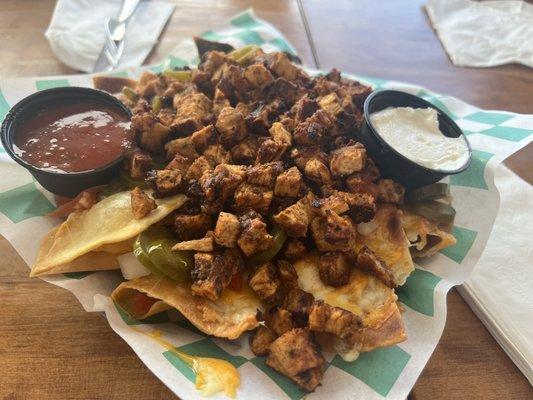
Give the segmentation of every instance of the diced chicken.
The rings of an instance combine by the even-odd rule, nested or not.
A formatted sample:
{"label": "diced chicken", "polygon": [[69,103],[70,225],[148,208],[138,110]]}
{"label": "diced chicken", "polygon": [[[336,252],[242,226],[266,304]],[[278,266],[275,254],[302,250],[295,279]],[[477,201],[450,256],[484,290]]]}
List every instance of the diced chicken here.
{"label": "diced chicken", "polygon": [[294,115],[295,122],[302,122],[313,115],[319,108],[319,106],[316,100],[312,99],[307,95],[302,96],[294,105],[291,109],[291,114]]}
{"label": "diced chicken", "polygon": [[274,189],[274,193],[276,196],[287,197],[296,197],[300,192],[302,181],[302,175],[296,166],[291,168],[277,176]]}
{"label": "diced chicken", "polygon": [[236,247],[238,238],[241,231],[241,226],[238,218],[234,214],[223,212],[221,212],[218,217],[214,232],[214,236],[216,243],[222,246],[229,247]]}
{"label": "diced chicken", "polygon": [[341,308],[332,306],[321,301],[315,301],[310,309],[309,318],[309,328],[311,331],[331,333],[343,339],[358,333],[362,327],[362,323],[359,317],[351,312]]}
{"label": "diced chicken", "polygon": [[341,105],[340,100],[335,92],[332,92],[327,95],[322,97],[319,101],[320,107],[334,117],[339,116],[344,111]]}
{"label": "diced chicken", "polygon": [[282,260],[277,261],[278,273],[279,278],[283,285],[287,289],[294,289],[298,288],[298,276],[295,269],[289,262]]}
{"label": "diced chicken", "polygon": [[348,189],[351,193],[358,194],[358,193],[371,195],[375,198],[377,198],[379,191],[378,186],[369,179],[364,176],[360,173],[354,173],[346,178],[345,182]]}
{"label": "diced chicken", "polygon": [[278,307],[273,307],[266,313],[265,318],[265,324],[278,336],[280,336],[296,327],[292,318],[292,314],[288,310]]}
{"label": "diced chicken", "polygon": [[246,123],[248,127],[252,132],[261,135],[265,135],[268,131],[270,126],[269,109],[265,103],[261,101],[255,107],[245,118]]}
{"label": "diced chicken", "polygon": [[292,137],[290,133],[287,129],[282,123],[278,122],[274,122],[269,130],[269,132],[273,140],[277,143],[283,145],[287,147],[291,146],[292,142]]}
{"label": "diced chicken", "polygon": [[326,361],[321,354],[317,345],[311,333],[306,329],[298,328],[287,332],[282,336],[275,340],[270,346],[270,352],[266,360],[266,364],[292,380],[301,388],[309,392],[313,391],[319,385],[324,373]]}
{"label": "diced chicken", "polygon": [[210,51],[202,56],[201,62],[199,65],[199,69],[210,74],[212,74],[219,69],[222,65],[228,61],[228,58],[224,52],[220,51]]}
{"label": "diced chicken", "polygon": [[152,159],[149,153],[137,148],[128,156],[128,167],[130,175],[134,179],[144,179],[146,172],[151,169],[152,165]]}
{"label": "diced chicken", "polygon": [[295,321],[296,325],[302,327],[307,325],[308,321],[308,317],[310,308],[313,303],[314,299],[313,295],[298,288],[294,288],[288,292],[284,300],[283,307],[284,308],[291,312],[293,320]]}
{"label": "diced chicken", "polygon": [[165,197],[173,195],[178,193],[182,188],[182,178],[181,173],[177,170],[152,170],[147,173],[146,181],[150,183],[154,189],[154,193],[156,197]]}
{"label": "diced chicken", "polygon": [[329,184],[331,181],[331,175],[329,170],[327,166],[318,159],[310,159],[305,165],[304,171],[307,178],[321,185]]}
{"label": "diced chicken", "polygon": [[[277,301],[280,294],[279,290],[281,284],[277,276],[275,268],[273,264],[269,262],[267,262],[256,267],[250,275],[249,280],[249,284],[252,289],[257,294],[259,298],[267,303],[273,303]],[[279,336],[280,334],[274,330]]]}
{"label": "diced chicken", "polygon": [[349,175],[362,170],[364,168],[366,161],[366,150],[361,144],[354,144],[356,145],[347,146],[337,149],[331,152],[330,166],[331,172],[334,176],[340,177]]}
{"label": "diced chicken", "polygon": [[174,114],[173,110],[165,108],[163,108],[157,113],[157,117],[160,123],[165,126],[170,127],[174,118]]}
{"label": "diced chicken", "polygon": [[200,129],[204,126],[204,121],[208,120],[211,112],[212,104],[211,100],[202,93],[193,93],[177,94],[173,100],[173,105],[176,110],[176,114],[171,126],[171,129],[181,135],[188,135]]}
{"label": "diced chicken", "polygon": [[322,199],[316,199],[309,204],[311,204],[311,208],[315,214],[325,216],[328,210],[334,212],[339,215],[346,213],[349,209],[349,206],[346,200],[342,195],[334,194]]}
{"label": "diced chicken", "polygon": [[277,177],[283,169],[283,165],[280,161],[257,165],[248,168],[246,175],[247,182],[251,184],[257,185],[264,186],[271,188],[273,187]]}
{"label": "diced chicken", "polygon": [[199,152],[203,152],[209,145],[213,144],[215,137],[215,130],[213,125],[208,125],[193,133],[192,133],[191,137],[191,141],[195,148]]}
{"label": "diced chicken", "polygon": [[242,183],[237,189],[234,196],[236,209],[242,212],[249,210],[254,210],[260,213],[266,213],[270,206],[273,196],[273,191],[265,187],[246,183]]}
{"label": "diced chicken", "polygon": [[171,161],[166,165],[165,169],[168,170],[178,170],[182,175],[184,177],[188,169],[191,164],[191,161],[187,158],[178,153],[177,153]]}
{"label": "diced chicken", "polygon": [[268,84],[272,82],[273,80],[272,74],[261,64],[253,64],[245,68],[244,73],[244,77],[252,86],[257,88],[262,89]]}
{"label": "diced chicken", "polygon": [[[377,208],[375,198],[371,195],[364,193],[351,193],[334,190],[332,196],[340,197],[349,205],[350,215],[355,223],[368,222],[374,217]],[[341,214],[334,209],[331,211],[335,211],[339,214]]]}
{"label": "diced chicken", "polygon": [[251,164],[255,161],[257,154],[259,145],[256,139],[249,136],[242,141],[231,148],[231,156],[235,163],[242,164]]}
{"label": "diced chicken", "polygon": [[187,137],[175,139],[169,142],[165,145],[165,149],[167,154],[167,158],[170,159],[174,158],[177,153],[188,159],[193,160],[199,156],[191,140],[190,136]]}
{"label": "diced chicken", "polygon": [[318,160],[324,164],[328,163],[327,159],[328,159],[327,155],[318,145],[313,147],[305,147],[299,148],[293,147],[291,150],[291,157],[294,163],[299,169],[303,171],[306,165],[310,160],[314,159]]}
{"label": "diced chicken", "polygon": [[285,259],[291,262],[297,261],[304,257],[307,253],[307,249],[304,243],[298,239],[292,238],[288,240],[283,254]]}
{"label": "diced chicken", "polygon": [[309,223],[309,208],[305,200],[299,200],[299,201],[283,210],[274,216],[273,218],[276,224],[282,228],[290,237],[305,237],[306,235]]}
{"label": "diced chicken", "polygon": [[201,177],[199,182],[202,188],[204,195],[208,201],[212,201],[219,200],[223,202],[227,200],[233,196],[236,190],[244,179],[246,171],[245,167],[228,164],[218,164],[213,171],[206,171]]}
{"label": "diced chicken", "polygon": [[229,148],[235,143],[240,141],[245,138],[247,134],[247,130],[243,115],[231,107],[226,107],[221,110],[215,126],[219,136],[219,142],[227,148]]}
{"label": "diced chicken", "polygon": [[257,155],[255,163],[257,164],[280,160],[287,148],[288,147],[284,144],[279,143],[271,139],[267,139],[261,143],[257,152]]}
{"label": "diced chicken", "polygon": [[141,219],[148,215],[151,211],[157,208],[157,205],[154,199],[152,198],[138,187],[135,187],[131,192],[131,201],[132,211],[135,219]]}
{"label": "diced chicken", "polygon": [[364,245],[359,251],[357,255],[357,264],[358,268],[362,269],[374,275],[375,276],[386,285],[391,288],[395,288],[397,286],[394,280],[392,272],[385,262],[378,257],[371,249]]}
{"label": "diced chicken", "polygon": [[328,212],[328,217],[318,217],[314,218],[310,225],[312,235],[316,246],[319,251],[327,252],[328,251],[349,251],[355,244],[355,229],[349,217],[345,216],[341,217],[331,212]]}
{"label": "diced chicken", "polygon": [[194,215],[176,215],[174,222],[174,228],[177,235],[180,240],[185,240],[198,239],[204,237],[208,231],[212,229],[212,225],[211,216],[204,214],[198,214]]}
{"label": "diced chicken", "polygon": [[294,129],[293,136],[294,142],[299,145],[310,146],[321,144],[327,136],[336,136],[335,128],[335,123],[331,116],[325,110],[318,110],[313,115],[302,122],[298,123]]}
{"label": "diced chicken", "polygon": [[382,202],[392,203],[401,205],[403,202],[405,193],[405,189],[401,184],[397,183],[390,179],[381,179],[378,184],[378,193],[377,200]]}
{"label": "diced chicken", "polygon": [[273,241],[273,237],[267,232],[266,225],[258,215],[254,215],[254,213],[249,213],[244,215],[240,218],[241,228],[242,230],[239,238],[237,242],[239,247],[246,256],[248,256],[269,249],[272,245]]}
{"label": "diced chicken", "polygon": [[213,167],[212,163],[204,156],[200,156],[193,161],[190,165],[186,171],[186,178],[189,180],[193,179],[198,180],[202,177],[205,172],[210,171]]}
{"label": "diced chicken", "polygon": [[206,150],[202,154],[215,165],[226,163],[227,164],[232,164],[232,158],[230,152],[224,149],[223,145],[217,144],[219,145],[212,145],[208,146]]}
{"label": "diced chicken", "polygon": [[172,250],[176,251],[179,250],[187,251],[208,252],[212,252],[214,249],[214,241],[212,236],[208,236],[201,239],[197,239],[186,241],[179,242],[172,247]]}
{"label": "diced chicken", "polygon": [[149,129],[140,131],[139,130],[138,135],[139,145],[144,149],[153,152],[160,150],[170,133],[170,129],[164,125],[159,122],[155,122]]}
{"label": "diced chicken", "polygon": [[252,352],[257,356],[265,356],[269,354],[269,347],[276,338],[276,335],[267,327],[261,324],[254,333],[250,337],[250,347]]}
{"label": "diced chicken", "polygon": [[276,75],[282,77],[289,81],[293,81],[297,79],[301,73],[298,67],[297,67],[291,62],[286,54],[281,52],[277,52],[270,55],[268,66]]}
{"label": "diced chicken", "polygon": [[341,252],[328,252],[320,255],[319,270],[319,274],[323,283],[327,285],[336,287],[345,285],[349,282],[350,274],[350,267],[346,258]]}
{"label": "diced chicken", "polygon": [[191,288],[193,295],[204,297],[213,301],[219,298],[223,291],[229,284],[234,274],[243,270],[244,263],[240,254],[232,249],[226,249],[222,255],[218,254],[197,252],[194,256],[194,267],[191,273],[193,281]]}

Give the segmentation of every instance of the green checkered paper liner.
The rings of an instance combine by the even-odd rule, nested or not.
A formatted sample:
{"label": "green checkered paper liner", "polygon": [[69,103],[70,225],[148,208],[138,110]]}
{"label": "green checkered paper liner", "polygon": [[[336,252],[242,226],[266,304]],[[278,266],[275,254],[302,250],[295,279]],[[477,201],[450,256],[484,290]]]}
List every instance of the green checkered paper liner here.
{"label": "green checkered paper liner", "polygon": [[[483,251],[499,208],[499,195],[494,183],[494,172],[501,161],[531,141],[533,130],[533,115],[523,115],[502,111],[482,110],[453,97],[437,94],[418,86],[366,77],[352,76],[379,89],[384,88],[401,90],[418,95],[438,106],[454,119],[467,135],[473,149],[473,163],[467,171],[447,179],[450,185],[457,214],[453,233],[457,239],[457,244],[420,263],[404,285],[396,291],[404,310],[403,316],[409,340],[397,345],[364,353],[354,362],[346,362],[334,354],[324,354],[329,364],[322,385],[306,399],[405,399],[436,346],[441,335],[446,320],[446,294],[451,287],[465,281]],[[188,367],[170,352],[138,331],[156,329],[164,333],[164,338],[178,348],[195,355],[223,358],[238,368],[242,379],[237,398],[286,399],[300,399],[306,395],[286,378],[266,367],[264,358],[254,356],[249,349],[246,335],[234,342],[205,336],[173,310],[139,322],[118,311],[108,296],[122,279],[117,270],[91,273],[76,273],[47,277],[46,281],[70,290],[87,311],[105,313],[111,327],[127,342],[154,374],[177,395],[184,399],[199,399],[201,394],[194,388],[195,377]],[[40,238],[60,221],[42,215],[54,209],[53,196],[37,184],[26,170],[14,163],[0,147],[0,232],[14,247],[30,266],[35,260]],[[249,10],[226,22],[223,27],[203,33],[204,38],[226,42],[238,47],[247,44],[258,44],[266,51],[283,50],[295,54],[295,50],[277,29],[258,18]],[[8,79],[0,80],[0,121],[15,103],[33,92],[59,86],[92,86],[91,75],[70,75],[56,77]],[[199,61],[193,41],[189,39],[183,42],[160,64],[149,68],[154,71],[187,65],[194,66]],[[135,77],[139,75],[143,67],[116,72],[112,75]],[[212,398],[224,398],[221,393]]]}

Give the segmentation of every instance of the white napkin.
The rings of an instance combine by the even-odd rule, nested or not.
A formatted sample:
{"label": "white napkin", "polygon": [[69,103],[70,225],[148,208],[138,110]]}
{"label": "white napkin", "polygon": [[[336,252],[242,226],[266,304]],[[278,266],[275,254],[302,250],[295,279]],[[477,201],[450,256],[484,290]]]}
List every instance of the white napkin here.
{"label": "white napkin", "polygon": [[495,221],[493,229],[485,250],[469,278],[458,290],[498,342],[527,378],[533,384],[533,260],[533,246],[531,242],[533,235],[533,212],[531,207],[533,196],[533,187],[524,181],[502,164],[496,171],[495,182],[500,194],[500,210]]}
{"label": "white napkin", "polygon": [[496,1],[446,0],[428,0],[425,7],[430,20],[452,62],[458,66],[487,67],[511,63],[520,63],[533,68],[533,5],[519,0]]}
{"label": "white napkin", "polygon": [[[93,68],[105,42],[104,23],[109,18],[114,18],[118,16],[123,0],[58,0],[50,24],[45,34],[56,57],[69,67],[86,72],[92,72]],[[174,9],[174,5],[159,1],[142,1],[128,23],[125,39],[124,52],[116,69],[140,66],[151,50]]]}

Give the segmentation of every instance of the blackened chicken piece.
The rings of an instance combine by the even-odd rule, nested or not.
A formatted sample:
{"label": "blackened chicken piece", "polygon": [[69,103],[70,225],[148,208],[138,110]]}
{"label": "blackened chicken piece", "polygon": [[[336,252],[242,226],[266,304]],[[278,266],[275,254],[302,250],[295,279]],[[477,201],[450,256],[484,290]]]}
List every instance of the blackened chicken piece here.
{"label": "blackened chicken piece", "polygon": [[267,85],[271,83],[274,79],[272,75],[268,69],[266,69],[264,65],[260,64],[253,64],[246,67],[244,71],[244,78],[255,88],[259,89],[263,89]]}
{"label": "blackened chicken piece", "polygon": [[318,160],[325,165],[328,164],[328,157],[326,153],[318,146],[313,146],[311,147],[293,147],[290,154],[293,162],[301,171],[304,171],[306,165],[309,161],[314,159]]}
{"label": "blackened chicken piece", "polygon": [[272,343],[276,339],[276,335],[267,327],[261,324],[253,333],[250,337],[250,347],[252,352],[257,356],[265,356],[269,354],[269,348]]}
{"label": "blackened chicken piece", "polygon": [[404,197],[405,193],[405,189],[401,184],[397,183],[390,179],[381,179],[378,183],[378,195],[377,200],[381,202],[393,203],[399,205],[403,204]]}
{"label": "blackened chicken piece", "polygon": [[314,214],[319,215],[326,216],[327,210],[332,211],[339,215],[346,213],[349,209],[349,206],[344,196],[337,193],[335,193],[325,198],[316,199],[311,202],[311,208]]}
{"label": "blackened chicken piece", "polygon": [[364,168],[366,161],[366,149],[361,144],[357,143],[357,144],[340,148],[331,152],[330,167],[331,172],[334,176],[341,177],[349,175],[362,170]]}
{"label": "blackened chicken piece", "polygon": [[278,278],[274,265],[268,261],[256,267],[250,275],[248,283],[252,289],[257,294],[259,298],[267,303],[274,303],[279,299],[280,293],[280,286],[281,284]]}
{"label": "blackened chicken piece", "polygon": [[182,177],[181,173],[177,170],[152,170],[147,173],[146,181],[150,183],[154,190],[154,195],[158,198],[170,196],[179,193],[182,188]]}
{"label": "blackened chicken piece", "polygon": [[208,231],[212,229],[212,225],[211,216],[204,214],[196,214],[192,215],[176,215],[174,222],[174,229],[179,240],[185,241],[204,237]]}
{"label": "blackened chicken piece", "polygon": [[265,324],[278,336],[280,336],[296,327],[292,318],[292,314],[285,309],[278,307],[272,307],[265,315]]}
{"label": "blackened chicken piece", "polygon": [[140,147],[148,151],[153,152],[160,150],[170,133],[170,129],[167,126],[163,125],[151,111],[142,111],[140,112],[134,112],[131,122],[132,122],[132,127],[136,132]]}
{"label": "blackened chicken piece", "polygon": [[270,126],[269,115],[269,111],[264,102],[258,102],[254,107],[252,111],[247,115],[245,119],[246,123],[249,128],[253,133],[261,135],[265,135],[268,131]]}
{"label": "blackened chicken piece", "polygon": [[213,125],[208,125],[193,133],[192,132],[191,138],[191,142],[195,148],[199,152],[203,152],[209,145],[214,144],[215,136],[215,130]]}
{"label": "blackened chicken piece", "polygon": [[375,276],[386,285],[391,288],[395,288],[397,286],[394,280],[392,272],[385,262],[378,257],[371,249],[364,245],[359,251],[357,255],[357,267],[368,272]]}
{"label": "blackened chicken piece", "polygon": [[191,273],[193,281],[191,288],[193,295],[204,297],[213,301],[219,298],[222,292],[230,284],[233,275],[243,270],[244,264],[242,258],[238,252],[232,249],[226,249],[223,254],[206,253],[198,252],[194,254],[194,267]]}
{"label": "blackened chicken piece", "polygon": [[351,312],[341,308],[332,306],[321,301],[315,301],[310,309],[309,320],[309,330],[317,332],[324,332],[333,334],[341,338],[341,339],[348,338],[358,333],[362,327],[362,323],[359,317]]}
{"label": "blackened chicken piece", "polygon": [[190,136],[181,138],[175,139],[165,144],[165,148],[168,159],[173,159],[177,153],[188,159],[193,160],[199,156],[191,140]]}
{"label": "blackened chicken piece", "polygon": [[309,311],[314,299],[313,295],[298,288],[293,289],[288,291],[286,295],[284,300],[283,307],[284,308],[291,312],[292,317],[297,326],[302,327],[307,325],[308,321]]}
{"label": "blackened chicken piece", "polygon": [[298,239],[292,238],[287,241],[283,254],[284,258],[290,262],[294,262],[299,260],[303,258],[307,253],[307,249],[304,243]]}
{"label": "blackened chicken piece", "polygon": [[210,252],[214,251],[214,241],[213,236],[211,232],[209,232],[206,237],[199,239],[195,239],[187,241],[181,241],[175,244],[172,248],[173,251],[179,250],[182,251]]}
{"label": "blackened chicken piece", "polygon": [[319,275],[323,283],[327,285],[337,287],[342,286],[348,283],[350,278],[350,266],[346,257],[346,256],[339,252],[328,252],[321,255],[319,265]]}
{"label": "blackened chicken piece", "polygon": [[273,141],[279,144],[286,146],[286,148],[290,147],[292,143],[292,137],[290,133],[287,129],[287,126],[279,122],[274,122],[270,128],[269,131]]}
{"label": "blackened chicken piece", "polygon": [[254,212],[250,212],[240,217],[241,229],[241,233],[237,242],[239,247],[246,256],[249,256],[268,249],[272,246],[273,238],[267,231],[267,226],[262,220],[259,214]]}
{"label": "blackened chicken piece", "polygon": [[280,174],[276,178],[274,189],[274,193],[276,196],[287,197],[297,197],[300,192],[302,181],[302,175],[296,166],[291,168]]}
{"label": "blackened chicken piece", "polygon": [[257,138],[249,136],[242,141],[231,148],[231,157],[236,164],[248,165],[253,164],[257,156],[259,145]]}
{"label": "blackened chicken piece", "polygon": [[327,166],[318,159],[310,159],[305,165],[304,171],[307,178],[312,181],[320,185],[326,185],[331,183],[331,175],[329,170]]}
{"label": "blackened chicken piece", "polygon": [[242,183],[235,192],[234,198],[235,200],[234,205],[236,209],[241,212],[252,210],[265,214],[267,213],[273,198],[273,191],[266,187],[247,183]]}
{"label": "blackened chicken piece", "polygon": [[227,148],[231,148],[232,145],[244,139],[247,134],[247,130],[244,118],[242,114],[232,107],[225,107],[220,112],[215,126],[217,131],[218,131],[220,143]]}
{"label": "blackened chicken piece", "polygon": [[355,223],[367,222],[374,218],[377,208],[374,196],[364,193],[359,193],[357,194],[350,194],[347,198],[348,203],[350,208],[350,214],[353,219]]}
{"label": "blackened chicken piece", "polygon": [[133,215],[135,219],[142,219],[147,215],[153,210],[157,208],[157,205],[154,199],[138,187],[135,187],[131,192],[131,203]]}
{"label": "blackened chicken piece", "polygon": [[294,238],[301,237],[305,237],[307,233],[309,222],[309,207],[306,200],[302,199],[278,213],[273,218],[276,224],[282,228],[289,236]]}
{"label": "blackened chicken piece", "polygon": [[131,153],[127,154],[128,167],[130,175],[133,179],[144,179],[146,172],[152,168],[152,158],[149,153],[142,150],[136,147]]}
{"label": "blackened chicken piece", "polygon": [[335,122],[331,116],[325,110],[318,110],[310,117],[296,125],[293,134],[294,142],[299,145],[310,146],[322,144],[327,136],[334,136]]}
{"label": "blackened chicken piece", "polygon": [[232,158],[230,152],[225,149],[222,145],[218,144],[208,146],[206,150],[204,150],[203,154],[213,165],[224,164],[232,164]]}
{"label": "blackened chicken piece", "polygon": [[201,56],[201,61],[198,67],[200,70],[212,75],[225,63],[231,60],[226,56],[224,52],[220,51],[210,51]]}
{"label": "blackened chicken piece", "polygon": [[191,162],[189,159],[178,153],[177,153],[171,161],[166,165],[165,169],[170,170],[177,170],[183,175],[181,176],[185,176],[191,164]]}
{"label": "blackened chicken piece", "polygon": [[295,103],[291,109],[291,113],[294,117],[295,121],[298,123],[302,122],[313,115],[319,108],[319,104],[315,100],[310,98],[308,95],[305,95]]}
{"label": "blackened chicken piece", "polygon": [[292,264],[284,260],[279,260],[277,263],[278,270],[278,274],[279,278],[283,285],[287,289],[294,289],[298,288],[298,276],[295,269]]}
{"label": "blackened chicken piece", "polygon": [[327,252],[328,251],[349,251],[355,244],[355,229],[349,217],[345,216],[341,217],[330,211],[328,217],[318,217],[314,218],[310,225],[311,232],[316,246],[319,251]]}
{"label": "blackened chicken piece", "polygon": [[373,182],[361,173],[354,173],[346,178],[345,182],[346,186],[351,193],[358,194],[367,194],[375,198],[377,198],[379,191],[378,185]]}
{"label": "blackened chicken piece", "polygon": [[206,199],[212,201],[219,201],[224,202],[232,197],[239,186],[245,177],[246,170],[244,166],[240,166],[228,164],[218,164],[213,171],[206,171],[202,176],[199,181]]}
{"label": "blackened chicken piece", "polygon": [[309,330],[301,328],[297,328],[287,332],[273,342],[270,346],[270,352],[266,360],[266,364],[292,380],[301,388],[309,392],[313,391],[319,385],[324,373],[326,361],[320,352],[318,346]]}
{"label": "blackened chicken piece", "polygon": [[282,100],[288,107],[292,106],[297,99],[303,95],[303,89],[299,86],[283,78],[276,78],[275,81],[266,87],[265,87],[264,91],[267,101]]}
{"label": "blackened chicken piece", "polygon": [[193,93],[181,93],[176,95],[173,100],[173,106],[176,110],[175,117],[171,125],[171,129],[179,135],[183,136],[188,135],[202,128],[206,120],[208,120],[211,113],[212,101],[202,93]]}
{"label": "blackened chicken piece", "polygon": [[280,173],[283,169],[283,163],[279,162],[272,162],[263,164],[259,164],[248,168],[246,175],[247,182],[256,185],[264,186],[269,188],[273,188],[277,178]]}
{"label": "blackened chicken piece", "polygon": [[285,144],[277,142],[271,139],[267,139],[261,143],[257,152],[257,155],[255,163],[258,164],[281,160],[282,155],[286,152],[287,147]]}
{"label": "blackened chicken piece", "polygon": [[340,99],[336,93],[332,92],[320,98],[318,102],[321,108],[327,112],[332,116],[336,118],[340,116],[344,111],[341,105]]}
{"label": "blackened chicken piece", "polygon": [[216,243],[222,246],[231,248],[236,246],[239,235],[241,231],[241,226],[238,217],[231,213],[221,212],[218,217],[214,232],[214,236]]}
{"label": "blackened chicken piece", "polygon": [[276,75],[285,79],[289,81],[294,81],[301,77],[306,76],[304,72],[299,68],[292,63],[286,53],[279,52],[266,54],[268,68]]}
{"label": "blackened chicken piece", "polygon": [[200,156],[193,161],[189,166],[186,171],[186,179],[190,180],[194,180],[198,181],[203,175],[205,173],[213,168],[213,164],[204,156]]}

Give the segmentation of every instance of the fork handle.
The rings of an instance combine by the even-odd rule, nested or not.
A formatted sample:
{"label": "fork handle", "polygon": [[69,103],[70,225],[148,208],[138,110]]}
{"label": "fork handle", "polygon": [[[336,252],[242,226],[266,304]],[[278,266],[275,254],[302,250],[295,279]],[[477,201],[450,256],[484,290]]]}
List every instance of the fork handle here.
{"label": "fork handle", "polygon": [[119,15],[117,19],[118,22],[123,23],[125,22],[132,16],[140,2],[140,0],[124,0]]}

